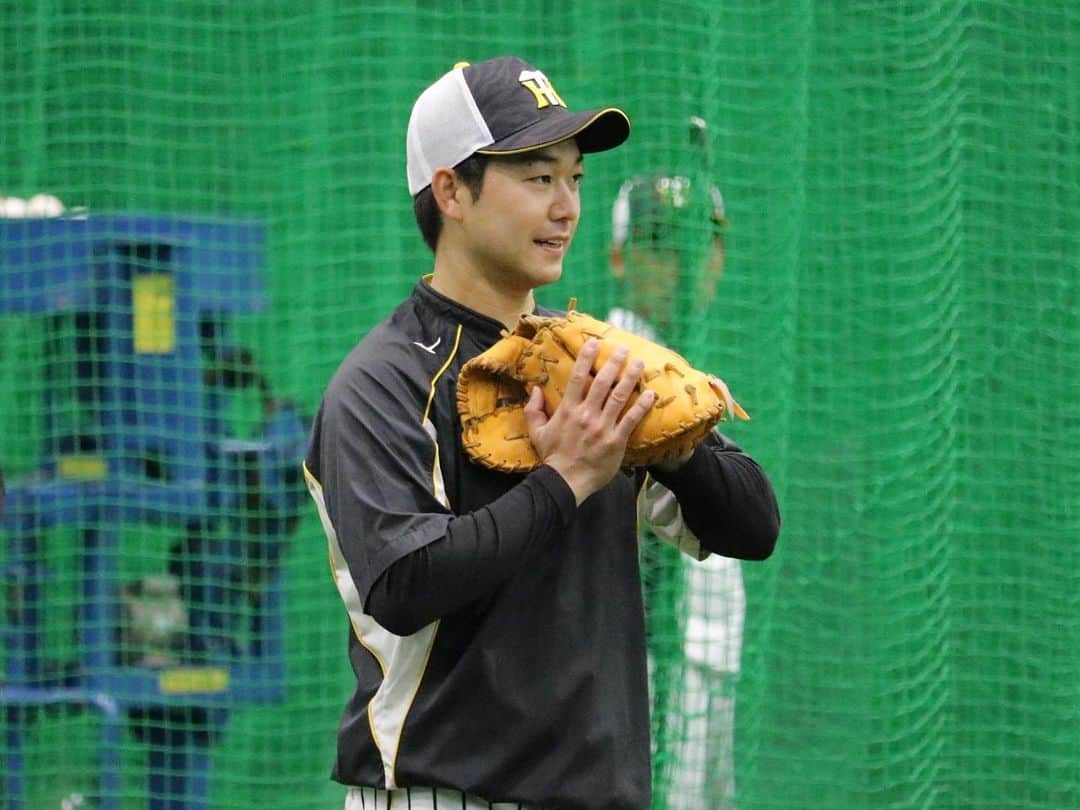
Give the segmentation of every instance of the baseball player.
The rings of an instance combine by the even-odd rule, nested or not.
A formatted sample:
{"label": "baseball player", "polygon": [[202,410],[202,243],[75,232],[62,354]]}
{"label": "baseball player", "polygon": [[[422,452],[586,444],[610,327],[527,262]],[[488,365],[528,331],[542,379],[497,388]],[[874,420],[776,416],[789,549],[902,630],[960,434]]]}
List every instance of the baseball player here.
{"label": "baseball player", "polygon": [[[635,509],[646,470],[622,469],[629,434],[654,404],[651,390],[628,406],[644,365],[619,347],[590,375],[599,347],[595,340],[584,344],[558,407],[549,408],[539,387],[524,406],[530,442],[543,464],[527,473],[509,475],[473,462],[463,446],[455,382],[463,364],[491,347],[526,313],[557,314],[536,304],[534,289],[558,280],[581,215],[580,193],[585,156],[616,147],[629,136],[629,119],[617,107],[572,112],[545,73],[515,56],[456,66],[419,94],[406,133],[407,180],[419,229],[434,254],[434,264],[400,305],[364,337],[341,364],[325,389],[303,468],[326,533],[333,578],[347,610],[350,660],[357,681],[339,727],[333,778],[347,786],[345,808],[615,810],[648,810],[651,802],[645,631],[638,566]],[[778,535],[779,517],[773,490],[758,464],[717,434],[711,434],[681,457],[652,467],[654,503],[666,499],[668,525],[716,552],[748,559],[768,558]]]}
{"label": "baseball player", "polygon": [[[697,562],[660,545],[646,526],[641,548],[649,633],[654,741],[658,756],[654,761],[655,806],[679,810],[719,810],[734,807],[734,686],[739,670],[745,610],[745,597],[739,560],[715,554]],[[679,350],[683,325],[694,322],[713,295],[724,270],[724,231],[727,225],[720,189],[701,176],[657,172],[633,177],[622,184],[612,210],[611,266],[620,288],[620,304],[609,313],[608,322],[654,340],[674,343]],[[701,138],[705,122],[699,118],[691,119],[692,138]]]}

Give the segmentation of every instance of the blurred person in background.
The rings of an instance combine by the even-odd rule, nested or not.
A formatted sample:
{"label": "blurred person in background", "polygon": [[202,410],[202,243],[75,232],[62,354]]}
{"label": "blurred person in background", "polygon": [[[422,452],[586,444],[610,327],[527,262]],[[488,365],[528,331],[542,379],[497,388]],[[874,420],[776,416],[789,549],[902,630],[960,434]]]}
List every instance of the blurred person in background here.
{"label": "blurred person in background", "polygon": [[[644,515],[640,552],[649,646],[654,758],[654,807],[672,810],[723,810],[735,806],[733,747],[735,683],[738,677],[745,615],[745,598],[740,561],[691,546],[677,549],[660,541],[649,525],[656,516]],[[612,209],[611,269],[619,287],[618,304],[607,314],[609,323],[686,353],[689,339],[707,313],[725,269],[724,236],[727,224],[722,194],[705,171],[690,173],[651,172],[635,175],[622,184]],[[699,118],[690,119],[691,144],[705,149],[705,123]]]}

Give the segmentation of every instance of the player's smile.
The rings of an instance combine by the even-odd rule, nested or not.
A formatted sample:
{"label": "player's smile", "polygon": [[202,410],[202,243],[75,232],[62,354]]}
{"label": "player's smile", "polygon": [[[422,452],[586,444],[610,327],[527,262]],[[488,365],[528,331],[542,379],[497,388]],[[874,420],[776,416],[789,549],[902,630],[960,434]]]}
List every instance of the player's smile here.
{"label": "player's smile", "polygon": [[534,240],[535,244],[545,251],[559,257],[564,256],[569,246],[570,240],[570,236],[565,237],[559,237],[545,238]]}

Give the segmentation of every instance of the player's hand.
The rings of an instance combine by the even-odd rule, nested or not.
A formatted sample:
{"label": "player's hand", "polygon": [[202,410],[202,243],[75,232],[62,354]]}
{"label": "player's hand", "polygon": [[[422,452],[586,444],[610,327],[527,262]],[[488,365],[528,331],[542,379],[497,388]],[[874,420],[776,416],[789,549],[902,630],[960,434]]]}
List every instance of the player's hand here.
{"label": "player's hand", "polygon": [[553,413],[548,413],[542,390],[534,387],[524,411],[532,444],[543,462],[561,474],[571,488],[579,504],[611,480],[620,467],[630,435],[654,403],[655,394],[647,389],[630,408],[626,407],[643,374],[643,363],[638,359],[626,365],[628,350],[619,346],[593,378],[591,370],[600,346],[595,339],[590,339],[583,347],[576,361],[562,401]]}

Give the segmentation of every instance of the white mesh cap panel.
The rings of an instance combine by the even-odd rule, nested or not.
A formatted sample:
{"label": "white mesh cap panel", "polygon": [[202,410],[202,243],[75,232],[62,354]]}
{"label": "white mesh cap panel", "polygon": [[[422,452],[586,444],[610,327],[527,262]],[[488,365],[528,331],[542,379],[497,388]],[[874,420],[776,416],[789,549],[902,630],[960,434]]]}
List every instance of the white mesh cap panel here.
{"label": "white mesh cap panel", "polygon": [[442,166],[452,167],[482,148],[491,145],[494,139],[475,102],[465,80],[463,70],[454,68],[420,94],[413,108],[407,130],[407,176],[410,195],[415,195],[430,183],[434,170]]}

